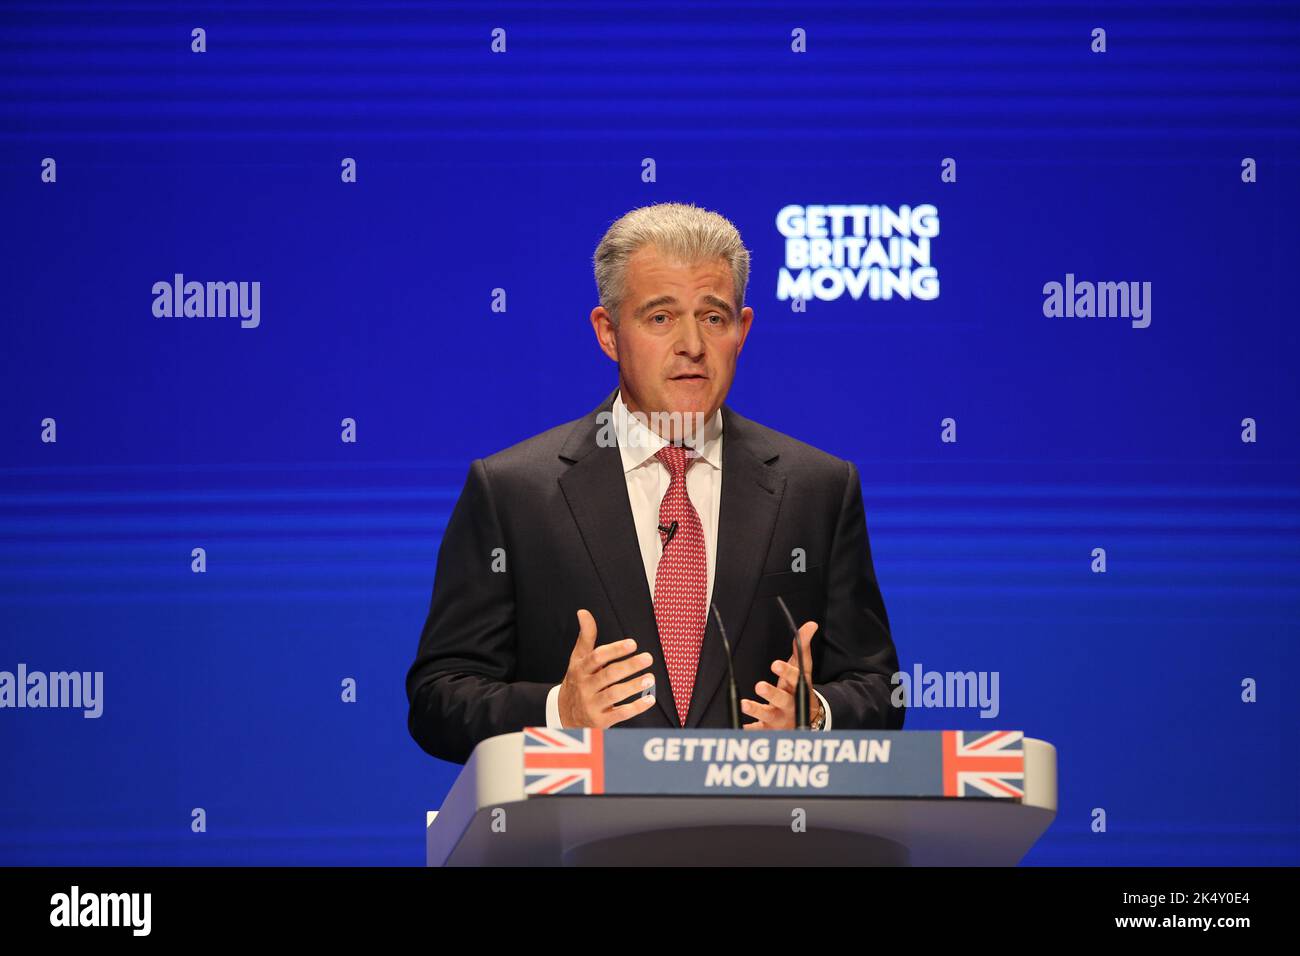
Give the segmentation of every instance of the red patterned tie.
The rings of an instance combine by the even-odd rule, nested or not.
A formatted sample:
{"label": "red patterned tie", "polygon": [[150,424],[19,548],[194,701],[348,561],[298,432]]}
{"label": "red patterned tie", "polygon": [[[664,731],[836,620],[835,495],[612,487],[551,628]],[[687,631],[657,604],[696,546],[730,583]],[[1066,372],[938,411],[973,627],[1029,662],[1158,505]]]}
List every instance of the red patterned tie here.
{"label": "red patterned tie", "polygon": [[660,505],[659,522],[660,528],[669,528],[676,521],[676,531],[670,536],[661,530],[661,540],[667,539],[657,568],[654,595],[654,611],[674,699],[681,724],[685,725],[706,624],[707,560],[703,528],[686,489],[686,472],[699,456],[688,457],[686,447],[668,444],[655,455],[669,470],[671,481]]}

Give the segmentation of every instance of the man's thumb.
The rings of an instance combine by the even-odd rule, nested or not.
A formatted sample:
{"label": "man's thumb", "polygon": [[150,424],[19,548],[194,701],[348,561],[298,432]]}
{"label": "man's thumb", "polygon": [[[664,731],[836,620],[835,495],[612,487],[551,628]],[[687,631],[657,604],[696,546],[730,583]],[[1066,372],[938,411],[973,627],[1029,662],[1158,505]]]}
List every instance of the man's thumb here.
{"label": "man's thumb", "polygon": [[579,627],[579,632],[575,649],[582,653],[590,653],[594,648],[597,632],[596,621],[587,609],[578,609],[577,616]]}
{"label": "man's thumb", "polygon": [[802,652],[806,649],[810,649],[811,641],[819,626],[816,622],[808,621],[799,630],[798,635],[799,639],[798,644]]}

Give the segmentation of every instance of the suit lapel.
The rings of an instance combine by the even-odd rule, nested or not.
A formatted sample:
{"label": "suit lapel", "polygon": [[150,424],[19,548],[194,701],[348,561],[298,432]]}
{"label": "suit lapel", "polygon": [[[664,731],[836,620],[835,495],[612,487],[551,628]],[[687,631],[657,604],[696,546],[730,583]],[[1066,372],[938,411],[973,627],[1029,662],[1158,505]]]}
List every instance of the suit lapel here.
{"label": "suit lapel", "polygon": [[[756,431],[752,423],[723,406],[723,455],[722,484],[713,601],[722,619],[734,657],[745,628],[760,577],[763,572],[787,479],[773,464],[779,454]],[[710,612],[686,723],[686,727],[699,726],[706,708],[726,676],[726,654],[714,616]],[[753,687],[739,686],[737,698],[754,697]]]}
{"label": "suit lapel", "polygon": [[612,392],[605,402],[572,430],[559,456],[573,464],[559,478],[560,487],[616,616],[620,633],[598,635],[598,644],[633,637],[637,643],[637,653],[649,651],[653,658],[651,669],[655,677],[656,703],[672,726],[681,726],[672,694],[667,691],[669,680],[628,495],[621,456],[617,445],[602,447],[596,439],[603,424],[607,435],[613,432],[608,418],[600,419],[600,413],[610,411],[616,392]]}
{"label": "suit lapel", "polygon": [[[628,496],[621,455],[615,444],[599,445],[596,437],[609,420],[600,416],[610,411],[616,391],[571,431],[559,456],[571,463],[558,482],[618,621],[619,635],[601,635],[603,642],[635,637],[639,651],[652,653],[657,705],[673,728],[682,726],[670,688],[669,679]],[[723,405],[723,468],[713,600],[726,628],[734,658],[745,627],[769,549],[787,479],[773,464],[779,455],[749,421]],[[715,618],[710,612],[685,727],[699,726],[706,708],[724,681],[727,658]],[[753,688],[741,687],[737,695],[753,697]]]}

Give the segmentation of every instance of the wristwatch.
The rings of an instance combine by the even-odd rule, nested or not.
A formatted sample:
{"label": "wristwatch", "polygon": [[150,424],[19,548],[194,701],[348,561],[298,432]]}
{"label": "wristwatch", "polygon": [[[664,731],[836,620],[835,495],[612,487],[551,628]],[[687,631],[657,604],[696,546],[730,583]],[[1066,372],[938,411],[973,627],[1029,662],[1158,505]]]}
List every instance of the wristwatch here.
{"label": "wristwatch", "polygon": [[818,709],[818,714],[815,720],[811,721],[810,726],[811,730],[822,730],[824,725],[825,717],[825,708],[820,706],[820,701],[814,697],[814,702]]}

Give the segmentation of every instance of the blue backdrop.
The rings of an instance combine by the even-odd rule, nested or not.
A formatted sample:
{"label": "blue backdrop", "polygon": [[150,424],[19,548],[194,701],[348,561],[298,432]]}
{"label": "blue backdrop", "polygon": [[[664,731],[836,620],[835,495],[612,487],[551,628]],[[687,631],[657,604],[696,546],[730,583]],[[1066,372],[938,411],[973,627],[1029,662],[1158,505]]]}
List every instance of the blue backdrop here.
{"label": "blue backdrop", "polygon": [[[104,711],[0,709],[0,863],[422,863],[424,812],[437,807],[459,768],[428,758],[407,735],[404,681],[428,605],[438,544],[470,461],[590,410],[616,383],[586,318],[596,302],[590,255],[609,222],[635,206],[673,199],[716,209],[736,223],[754,256],[748,301],[757,314],[729,402],[739,412],[858,463],[874,557],[903,669],[998,671],[1002,711],[912,710],[907,729],[1016,727],[1059,747],[1061,812],[1027,864],[1300,863],[1300,791],[1295,730],[1300,561],[1300,398],[1294,376],[1300,12],[1292,4],[988,5],[925,0],[885,4],[456,4],[6,4],[0,14],[0,191],[5,312],[0,387],[0,669],[103,671]],[[931,244],[941,290],[936,300],[814,300],[802,315],[777,298],[782,206],[813,203],[935,204],[942,228]],[[178,274],[201,281],[260,281],[260,323],[153,315],[153,284]],[[1045,317],[1043,285],[1078,279],[1151,282],[1151,320]],[[356,419],[356,443],[340,441],[342,419]],[[955,419],[958,441],[941,442],[942,419]],[[207,832],[191,832],[192,809],[206,810]],[[194,27],[206,29],[206,53],[191,52]],[[1093,548],[1106,548],[1107,572],[1093,573]],[[356,159],[357,182],[342,182],[343,158]],[[207,572],[191,572],[196,547],[207,549]]]}

